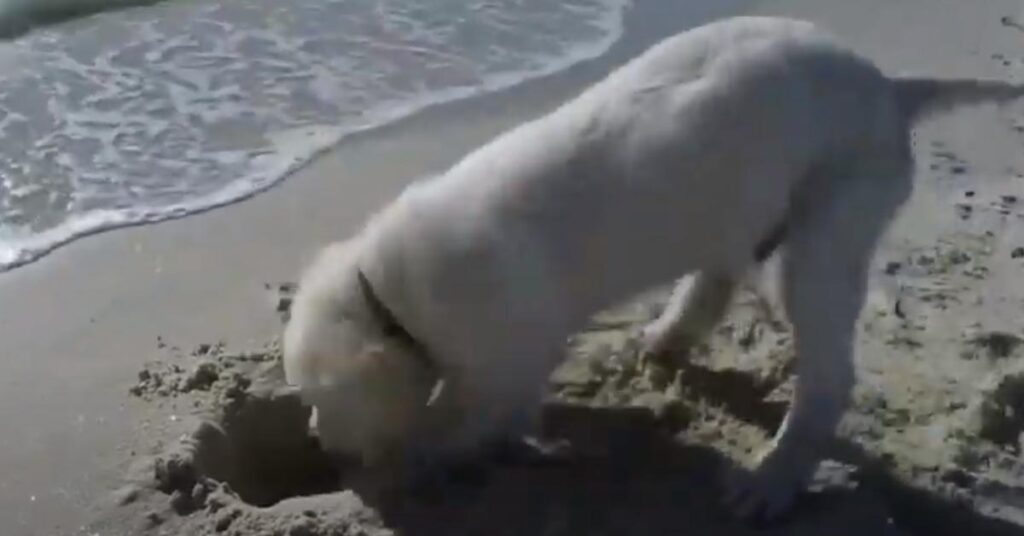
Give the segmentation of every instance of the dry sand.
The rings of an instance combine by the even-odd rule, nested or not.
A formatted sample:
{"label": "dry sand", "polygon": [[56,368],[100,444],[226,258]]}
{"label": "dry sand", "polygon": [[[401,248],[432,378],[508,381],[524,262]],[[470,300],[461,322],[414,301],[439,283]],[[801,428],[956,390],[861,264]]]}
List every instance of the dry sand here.
{"label": "dry sand", "polygon": [[[571,464],[495,465],[486,480],[462,486],[446,498],[412,497],[397,504],[369,504],[351,491],[305,496],[347,486],[322,479],[328,465],[306,433],[304,409],[278,390],[274,348],[241,354],[229,348],[260,348],[280,331],[272,283],[290,279],[320,243],[351,233],[373,207],[385,202],[412,178],[437,170],[501,129],[543,111],[657,38],[708,17],[652,0],[638,1],[625,39],[606,58],[499,95],[437,108],[386,129],[350,141],[274,191],[233,207],[157,226],[114,232],[77,243],[35,264],[0,278],[0,534],[9,534],[370,534],[393,532],[416,534],[747,534],[718,503],[717,472],[732,460],[744,462],[778,421],[787,400],[788,333],[742,296],[735,312],[675,381],[654,385],[636,373],[628,331],[651,315],[656,303],[631,304],[600,319],[573,343],[572,360],[555,377],[547,432],[569,438],[583,455]],[[1024,534],[1024,466],[1019,462],[1024,409],[1024,251],[1024,106],[963,110],[920,128],[918,192],[877,257],[872,295],[861,324],[858,400],[816,488],[789,522],[768,534]],[[1021,80],[1024,70],[1024,33],[1013,21],[1024,19],[1021,3],[1012,0],[774,1],[749,6],[746,11],[807,17],[832,27],[887,70]]]}

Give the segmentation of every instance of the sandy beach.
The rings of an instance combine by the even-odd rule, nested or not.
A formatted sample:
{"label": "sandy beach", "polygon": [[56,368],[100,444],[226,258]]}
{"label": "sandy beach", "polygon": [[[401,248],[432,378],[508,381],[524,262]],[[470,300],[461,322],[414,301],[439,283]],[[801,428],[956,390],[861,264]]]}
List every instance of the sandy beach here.
{"label": "sandy beach", "polygon": [[[274,289],[292,279],[321,244],[353,233],[368,214],[417,178],[439,171],[484,140],[563,101],[666,34],[735,12],[786,15],[812,19],[830,28],[887,71],[1021,80],[1024,74],[1024,32],[1012,22],[1024,19],[1024,6],[1014,0],[764,1],[697,9],[666,1],[638,0],[627,17],[626,34],[607,55],[555,75],[495,94],[432,108],[384,128],[352,137],[272,190],[236,205],[157,225],[114,231],[80,240],[35,263],[0,276],[0,431],[0,535],[23,535],[152,533],[201,534],[217,525],[217,512],[197,507],[176,518],[158,491],[115,507],[115,497],[133,471],[195,431],[194,409],[219,411],[223,392],[153,393],[140,372],[167,374],[168,362],[189,370],[205,359],[215,359],[223,380],[239,352],[261,348],[281,331]],[[1001,109],[987,106],[956,111],[920,128],[918,190],[877,257],[871,299],[864,313],[859,350],[862,387],[843,434],[853,447],[836,455],[825,488],[791,526],[773,529],[770,534],[1024,534],[1024,474],[1013,411],[1024,411],[1014,378],[1024,377],[1024,289],[1024,210],[1024,103]],[[367,533],[480,534],[488,517],[511,520],[497,534],[655,533],[746,534],[720,507],[710,468],[727,456],[742,460],[765,438],[785,389],[785,329],[774,325],[743,300],[688,373],[691,387],[645,385],[629,375],[627,330],[651,314],[647,304],[625,308],[575,341],[573,359],[554,383],[556,432],[570,435],[587,422],[585,445],[595,451],[591,468],[501,469],[493,482],[458,508],[415,503],[396,513],[381,512],[341,494],[266,511],[225,498],[238,523],[224,533],[255,534],[257,529],[292,530],[265,520],[315,514],[308,527],[350,523]],[[607,461],[620,442],[627,461],[657,453],[664,465]],[[679,450],[654,439],[666,425],[685,437]],[[159,509],[160,522],[145,526],[143,517]],[[227,491],[202,488],[203,500]],[[201,344],[226,346],[211,356]],[[535,497],[527,493],[528,485],[545,487]],[[585,418],[573,417],[580,407],[592,408]],[[771,389],[742,389],[743,381]],[[603,513],[586,520],[589,507]]]}

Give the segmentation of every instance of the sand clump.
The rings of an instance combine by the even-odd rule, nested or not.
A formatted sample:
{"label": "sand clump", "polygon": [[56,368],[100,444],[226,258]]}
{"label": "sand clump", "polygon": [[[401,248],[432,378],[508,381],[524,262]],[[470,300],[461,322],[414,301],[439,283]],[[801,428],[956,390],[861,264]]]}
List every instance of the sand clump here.
{"label": "sand clump", "polygon": [[980,437],[1019,455],[1024,444],[1024,383],[1024,371],[1003,375],[997,375],[980,390],[975,408],[976,430]]}

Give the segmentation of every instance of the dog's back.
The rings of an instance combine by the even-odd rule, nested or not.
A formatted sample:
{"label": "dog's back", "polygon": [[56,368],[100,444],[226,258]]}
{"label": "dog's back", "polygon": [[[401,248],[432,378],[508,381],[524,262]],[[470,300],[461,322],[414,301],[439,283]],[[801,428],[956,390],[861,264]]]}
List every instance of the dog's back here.
{"label": "dog's back", "polygon": [[[552,114],[514,130],[467,157],[443,177],[428,185],[421,212],[446,219],[438,232],[467,235],[463,224],[475,226],[481,251],[505,248],[504,236],[526,236],[551,277],[558,280],[574,310],[568,312],[577,323],[597,309],[652,284],[663,283],[692,270],[711,266],[736,271],[744,269],[776,223],[785,217],[792,191],[827,152],[866,153],[858,144],[873,143],[872,132],[888,119],[886,81],[876,69],[842,50],[806,23],[790,22],[782,32],[776,19],[749,18],[743,22],[708,26],[660,44]],[[522,277],[514,262],[499,280],[514,281]],[[505,255],[491,251],[482,256]]]}

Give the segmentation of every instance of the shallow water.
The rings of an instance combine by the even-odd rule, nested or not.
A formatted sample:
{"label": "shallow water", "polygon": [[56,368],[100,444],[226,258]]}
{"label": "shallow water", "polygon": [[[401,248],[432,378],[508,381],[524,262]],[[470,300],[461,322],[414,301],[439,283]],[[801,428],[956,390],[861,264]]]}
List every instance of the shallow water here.
{"label": "shallow water", "polygon": [[269,187],[351,132],[378,126],[435,103],[490,91],[559,70],[602,53],[619,37],[625,0],[431,0],[179,0],[149,7],[109,13],[30,34],[15,42],[0,44],[0,216],[0,271],[29,262],[76,237],[112,227],[164,220],[232,202]]}

